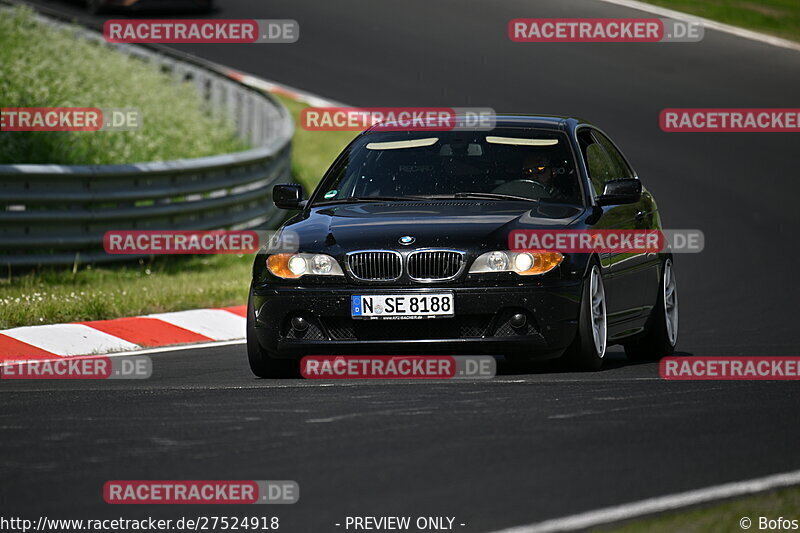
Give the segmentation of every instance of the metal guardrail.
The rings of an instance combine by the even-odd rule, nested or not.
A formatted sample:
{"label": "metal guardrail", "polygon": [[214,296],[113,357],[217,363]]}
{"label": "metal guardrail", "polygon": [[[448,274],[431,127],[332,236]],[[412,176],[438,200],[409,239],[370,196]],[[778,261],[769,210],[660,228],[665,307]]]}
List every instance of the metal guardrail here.
{"label": "metal guardrail", "polygon": [[138,45],[106,43],[99,33],[42,17],[43,22],[73,29],[77,37],[94,40],[159,67],[179,82],[193,82],[212,116],[232,120],[238,136],[256,147],[247,151],[202,158],[123,165],[72,166],[50,165],[0,165],[0,266],[88,263],[125,260],[133,257],[107,254],[102,249],[103,234],[110,230],[182,230],[237,229],[272,226],[283,218],[284,214],[270,203],[273,184],[292,182],[290,158],[293,123],[288,111],[270,95],[252,89],[226,76],[223,69],[211,63],[164,48],[153,49]]}

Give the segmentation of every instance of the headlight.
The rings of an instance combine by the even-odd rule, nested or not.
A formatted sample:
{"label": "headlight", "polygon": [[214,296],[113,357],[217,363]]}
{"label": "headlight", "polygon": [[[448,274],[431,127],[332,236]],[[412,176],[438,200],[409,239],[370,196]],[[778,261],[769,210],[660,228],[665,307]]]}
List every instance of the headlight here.
{"label": "headlight", "polygon": [[329,255],[317,254],[312,257],[310,262],[311,264],[311,271],[316,274],[321,275],[325,275],[331,273],[336,262]]}
{"label": "headlight", "polygon": [[293,275],[298,277],[306,273],[307,269],[307,263],[306,259],[298,255],[295,255],[290,257],[287,264],[289,270]]}
{"label": "headlight", "polygon": [[518,253],[515,258],[514,261],[515,270],[519,272],[527,271],[533,266],[534,260],[532,254],[525,252],[527,253]]}
{"label": "headlight", "polygon": [[486,263],[489,269],[493,271],[503,271],[507,270],[508,265],[509,261],[506,253],[498,251],[489,253],[486,259]]}
{"label": "headlight", "polygon": [[509,271],[515,272],[520,275],[537,275],[546,273],[557,267],[563,260],[563,255],[558,252],[519,252],[493,251],[482,254],[475,260],[470,268],[469,273],[487,273]]}
{"label": "headlight", "polygon": [[286,279],[295,279],[305,275],[343,276],[342,269],[334,258],[325,254],[298,253],[292,254],[276,254],[268,257],[266,263],[268,270],[274,275]]}

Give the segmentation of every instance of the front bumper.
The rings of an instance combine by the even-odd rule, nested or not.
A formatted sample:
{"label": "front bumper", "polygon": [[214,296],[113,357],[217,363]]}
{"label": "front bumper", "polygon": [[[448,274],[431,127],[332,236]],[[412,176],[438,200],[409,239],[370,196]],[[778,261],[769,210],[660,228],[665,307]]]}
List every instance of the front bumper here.
{"label": "front bumper", "polygon": [[[411,354],[450,355],[485,354],[497,355],[520,354],[541,358],[556,357],[571,343],[576,334],[582,287],[581,280],[555,280],[545,285],[530,286],[516,285],[483,288],[474,286],[399,287],[319,286],[255,286],[252,294],[255,313],[255,334],[259,343],[273,358],[296,358],[305,355]],[[374,294],[417,294],[452,290],[454,297],[455,317],[409,320],[358,320],[351,318],[351,296]],[[301,333],[291,328],[291,319],[296,316],[306,319],[310,327]],[[525,326],[517,328],[511,326],[509,320],[516,313],[524,314],[527,319]]]}

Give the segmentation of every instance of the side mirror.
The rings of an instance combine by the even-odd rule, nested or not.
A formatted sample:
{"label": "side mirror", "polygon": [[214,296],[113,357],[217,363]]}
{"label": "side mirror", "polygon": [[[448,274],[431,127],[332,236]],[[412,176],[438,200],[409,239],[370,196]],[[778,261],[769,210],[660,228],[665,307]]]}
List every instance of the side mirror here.
{"label": "side mirror", "polygon": [[284,209],[300,209],[303,198],[303,189],[301,185],[295,184],[281,184],[279,185],[275,185],[272,192],[274,205],[279,208]]}
{"label": "side mirror", "polygon": [[603,194],[595,199],[598,206],[636,203],[641,199],[642,193],[642,186],[640,180],[633,178],[618,179],[610,180],[605,183]]}

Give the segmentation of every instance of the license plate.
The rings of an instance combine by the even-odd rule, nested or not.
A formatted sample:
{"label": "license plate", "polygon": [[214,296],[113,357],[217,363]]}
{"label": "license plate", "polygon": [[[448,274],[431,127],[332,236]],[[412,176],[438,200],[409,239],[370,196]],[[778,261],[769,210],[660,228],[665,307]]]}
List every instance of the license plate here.
{"label": "license plate", "polygon": [[415,319],[439,317],[454,317],[454,299],[452,293],[436,293],[438,294],[392,295],[353,295],[351,301],[351,314],[353,318],[388,319]]}

